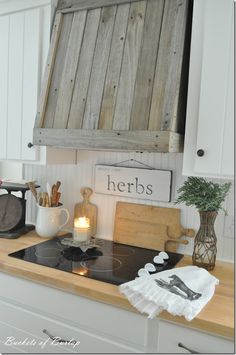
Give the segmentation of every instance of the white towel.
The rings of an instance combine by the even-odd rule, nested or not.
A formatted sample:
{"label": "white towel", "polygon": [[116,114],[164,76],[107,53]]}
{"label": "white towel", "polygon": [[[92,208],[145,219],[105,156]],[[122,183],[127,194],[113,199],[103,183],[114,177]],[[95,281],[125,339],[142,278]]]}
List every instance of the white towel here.
{"label": "white towel", "polygon": [[185,267],[177,268],[145,276],[139,277],[132,281],[123,284],[119,286],[120,292],[126,296],[132,305],[142,313],[146,313],[149,318],[153,318],[162,311],[165,310],[175,316],[183,316],[190,322],[202,309],[213,296],[215,289],[215,285],[219,284],[219,280],[217,279],[204,269],[194,266],[187,266]]}

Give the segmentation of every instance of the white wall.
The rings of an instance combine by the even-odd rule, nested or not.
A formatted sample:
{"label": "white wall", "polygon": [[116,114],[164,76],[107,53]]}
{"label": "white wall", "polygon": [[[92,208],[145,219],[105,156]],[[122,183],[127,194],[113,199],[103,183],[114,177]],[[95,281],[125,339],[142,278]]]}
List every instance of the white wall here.
{"label": "white wall", "polygon": [[4,161],[6,162],[0,161],[0,178],[13,179],[22,179],[22,170],[23,166],[21,162],[12,162]]}
{"label": "white wall", "polygon": [[[74,203],[81,201],[80,188],[85,186],[94,187],[94,166],[97,164],[115,164],[132,158],[158,169],[169,169],[173,171],[172,195],[171,203],[166,203],[152,202],[147,200],[124,198],[96,194],[92,195],[91,201],[98,205],[98,231],[97,236],[103,238],[112,239],[116,201],[123,201],[137,203],[141,203],[166,207],[178,207],[182,209],[181,219],[184,227],[198,230],[199,224],[199,218],[198,213],[194,208],[186,207],[185,205],[177,206],[173,203],[176,197],[176,191],[186,178],[182,176],[182,166],[183,154],[137,153],[125,153],[107,152],[101,151],[97,152],[93,151],[78,151],[77,158],[77,165],[59,165],[47,166],[25,165],[23,173],[25,179],[36,179],[44,190],[47,181],[53,183],[57,180],[61,180],[62,203],[69,209],[72,218]],[[218,241],[218,250],[217,259],[234,260],[234,242],[233,238],[228,237],[229,233],[227,229],[227,220],[221,211],[217,218],[215,228]],[[28,192],[29,200],[27,214],[28,221],[35,222],[36,209],[35,202]],[[225,203],[230,216],[233,216],[233,191],[232,189]],[[191,239],[188,246],[181,246],[180,251],[185,253],[192,254],[193,246],[193,242]],[[130,162],[122,165],[139,167],[139,165],[134,162]],[[72,227],[72,219],[71,217],[68,227]],[[225,182],[221,179],[220,182]]]}

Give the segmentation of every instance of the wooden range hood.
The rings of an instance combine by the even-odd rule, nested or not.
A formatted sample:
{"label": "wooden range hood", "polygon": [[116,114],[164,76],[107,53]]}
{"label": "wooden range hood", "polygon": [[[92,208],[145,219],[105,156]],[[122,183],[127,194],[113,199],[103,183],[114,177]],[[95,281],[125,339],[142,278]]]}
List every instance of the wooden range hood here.
{"label": "wooden range hood", "polygon": [[34,129],[34,144],[82,149],[166,152],[182,152],[182,136],[185,122],[191,19],[191,0],[61,0],[57,8],[41,96]]}

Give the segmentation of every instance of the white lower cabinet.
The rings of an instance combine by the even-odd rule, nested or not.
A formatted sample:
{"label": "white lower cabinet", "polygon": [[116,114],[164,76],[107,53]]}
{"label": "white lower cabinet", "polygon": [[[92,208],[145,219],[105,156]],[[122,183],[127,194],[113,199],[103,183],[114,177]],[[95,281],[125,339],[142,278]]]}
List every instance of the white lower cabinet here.
{"label": "white lower cabinet", "polygon": [[[94,353],[132,353],[156,352],[157,346],[157,340],[158,324],[157,320],[148,320],[145,316],[124,310],[75,295],[64,292],[25,280],[0,273],[0,284],[5,286],[0,288],[0,352],[15,353],[15,348],[31,354],[36,353],[63,353],[67,352]],[[70,345],[54,345],[49,339],[42,351],[42,345],[49,337],[43,332],[44,328],[51,335],[55,337],[59,337],[65,340],[75,340],[81,343],[74,348]],[[34,345],[17,344],[18,341],[23,341],[24,339],[35,340]],[[8,345],[5,344],[7,335],[15,338],[16,342]],[[8,331],[1,331],[7,327]]]}
{"label": "white lower cabinet", "polygon": [[[0,353],[97,353],[189,353],[177,345],[181,343],[188,348],[203,353],[234,353],[233,342],[225,339],[207,334],[158,319],[149,320],[146,316],[128,311],[72,294],[5,274],[0,272]],[[54,342],[49,336],[58,338]],[[59,343],[60,338],[65,343]]]}
{"label": "white lower cabinet", "polygon": [[1,342],[4,346],[1,352],[8,350],[9,353],[9,347],[17,348],[28,353],[60,353],[97,352],[101,353],[120,352],[129,352],[134,349],[129,349],[129,347],[123,346],[116,341],[114,341],[107,339],[103,336],[99,336],[83,330],[82,328],[70,326],[64,322],[63,323],[24,309],[23,308],[0,301],[0,313],[5,322],[0,323]]}
{"label": "white lower cabinet", "polygon": [[158,345],[158,353],[172,353],[176,354],[181,353],[197,353],[208,354],[227,353],[234,354],[234,344],[232,341],[195,330],[175,324],[160,320],[159,324]]}

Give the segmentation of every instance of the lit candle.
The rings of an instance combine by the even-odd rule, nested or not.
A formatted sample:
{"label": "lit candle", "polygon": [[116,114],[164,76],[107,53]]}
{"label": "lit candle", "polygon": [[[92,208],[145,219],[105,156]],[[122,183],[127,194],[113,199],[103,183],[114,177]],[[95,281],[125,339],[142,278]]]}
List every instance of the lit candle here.
{"label": "lit candle", "polygon": [[90,222],[88,218],[84,217],[79,217],[74,220],[74,226],[73,239],[76,241],[86,241],[89,239],[90,233]]}

